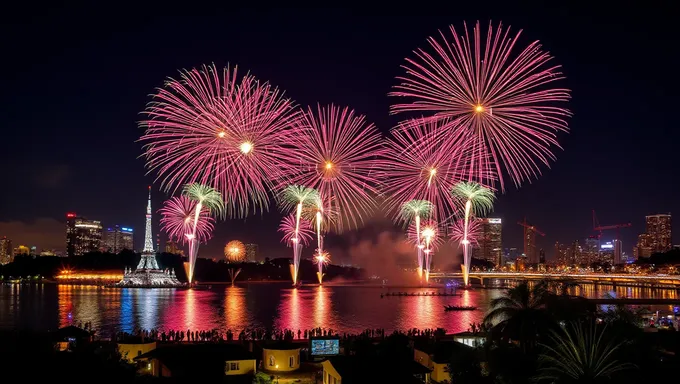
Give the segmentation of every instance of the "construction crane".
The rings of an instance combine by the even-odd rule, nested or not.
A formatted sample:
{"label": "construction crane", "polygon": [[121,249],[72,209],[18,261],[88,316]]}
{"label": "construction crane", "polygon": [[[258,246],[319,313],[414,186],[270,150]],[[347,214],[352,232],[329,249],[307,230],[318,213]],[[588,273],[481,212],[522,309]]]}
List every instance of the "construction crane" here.
{"label": "construction crane", "polygon": [[535,238],[535,234],[538,234],[542,236],[546,235],[536,227],[528,224],[528,223],[525,217],[523,222],[516,223],[524,228],[524,253],[528,260],[530,264],[537,264],[539,261],[536,252]]}
{"label": "construction crane", "polygon": [[598,240],[598,255],[600,250],[600,241],[602,234],[603,230],[607,230],[616,229],[615,245],[614,243],[615,251],[614,263],[617,264],[621,262],[620,258],[621,254],[620,231],[621,228],[627,228],[633,225],[630,223],[626,223],[601,226],[598,221],[596,215],[594,208],[592,211],[593,225],[593,231],[599,232],[596,236]]}

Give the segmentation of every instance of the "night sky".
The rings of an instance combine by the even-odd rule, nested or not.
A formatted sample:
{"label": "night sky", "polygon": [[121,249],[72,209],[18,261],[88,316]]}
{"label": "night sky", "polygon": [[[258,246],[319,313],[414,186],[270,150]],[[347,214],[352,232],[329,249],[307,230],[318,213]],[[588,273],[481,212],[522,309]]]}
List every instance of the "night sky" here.
{"label": "night sky", "polygon": [[[136,244],[141,248],[147,185],[152,184],[154,176],[145,174],[137,122],[154,88],[162,85],[166,76],[176,76],[178,69],[213,63],[220,67],[230,63],[280,87],[303,107],[318,102],[352,106],[386,133],[399,119],[387,113],[391,99],[387,97],[405,57],[415,48],[425,46],[425,39],[452,24],[498,21],[524,31],[521,46],[539,39],[562,66],[567,79],[559,84],[573,90],[571,132],[559,137],[565,151],[557,151],[557,160],[538,180],[500,196],[493,215],[504,219],[503,246],[521,247],[521,227],[514,224],[525,216],[547,234],[539,243],[551,257],[554,241],[569,242],[592,234],[591,210],[596,209],[601,225],[630,222],[634,227],[622,230],[624,251],[630,253],[638,233],[644,230],[644,215],[679,211],[677,142],[680,137],[676,120],[680,37],[670,5],[658,7],[646,1],[640,9],[612,2],[610,6],[559,7],[495,5],[489,2],[470,2],[469,9],[456,2],[456,8],[435,8],[411,2],[406,8],[396,5],[351,9],[239,11],[195,3],[169,9],[165,6],[106,9],[82,7],[4,11],[1,24],[2,74],[0,124],[3,133],[0,153],[3,181],[0,190],[0,235],[41,248],[64,248],[65,215],[68,210],[103,222],[104,226],[119,224],[136,228]],[[203,257],[218,257],[225,242],[232,239],[260,243],[264,256],[289,256],[277,235],[278,213],[218,224],[214,239],[200,252]],[[158,208],[166,196],[154,188],[153,204]],[[607,232],[603,239],[612,240],[614,232]],[[363,235],[347,236],[359,242]]]}

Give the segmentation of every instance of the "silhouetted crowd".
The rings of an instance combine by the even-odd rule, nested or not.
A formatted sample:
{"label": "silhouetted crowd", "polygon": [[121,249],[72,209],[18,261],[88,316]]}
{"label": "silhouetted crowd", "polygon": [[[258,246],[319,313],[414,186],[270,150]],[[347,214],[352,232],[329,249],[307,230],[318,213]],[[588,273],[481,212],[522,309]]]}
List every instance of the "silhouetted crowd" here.
{"label": "silhouetted crowd", "polygon": [[[331,329],[318,327],[316,328],[295,331],[288,329],[279,330],[262,328],[249,328],[242,330],[237,334],[230,329],[225,332],[216,329],[208,330],[176,330],[160,331],[156,329],[147,330],[135,329],[132,333],[118,332],[111,338],[115,341],[138,340],[144,342],[152,341],[169,342],[206,342],[264,340],[278,340],[283,341],[304,340],[314,337],[336,337],[347,340],[359,337],[368,338],[385,338],[386,334],[384,328],[367,329],[358,334],[346,333],[340,334]],[[401,334],[410,336],[433,337],[445,335],[445,329],[418,329],[414,328],[404,331],[394,331],[393,334]]]}

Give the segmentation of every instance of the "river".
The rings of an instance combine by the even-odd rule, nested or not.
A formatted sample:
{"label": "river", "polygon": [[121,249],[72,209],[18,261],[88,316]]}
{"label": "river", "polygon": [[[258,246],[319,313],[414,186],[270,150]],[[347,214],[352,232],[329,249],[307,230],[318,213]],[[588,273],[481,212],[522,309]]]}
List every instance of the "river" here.
{"label": "river", "polygon": [[[364,286],[304,286],[293,290],[287,283],[271,283],[228,286],[214,286],[208,290],[160,289],[123,289],[78,285],[37,284],[31,285],[0,285],[0,329],[18,328],[40,330],[54,329],[72,324],[91,322],[93,327],[107,333],[118,330],[130,332],[136,328],[149,329],[213,329],[239,331],[247,327],[257,327],[298,330],[316,327],[329,328],[337,332],[357,333],[369,328],[383,328],[388,332],[413,328],[443,328],[450,332],[467,331],[471,322],[481,322],[493,298],[503,294],[503,289],[478,289],[458,292],[460,297],[429,296],[381,297],[387,288]],[[618,297],[645,298],[677,298],[677,291],[646,288],[619,287],[614,291],[604,286],[596,287],[587,285],[573,292],[586,297],[601,297],[606,294],[613,294]],[[477,311],[445,312],[442,307],[448,304],[478,306]],[[392,288],[391,291],[405,291],[418,293],[433,292],[436,288]],[[673,310],[668,306],[660,306],[659,310]]]}

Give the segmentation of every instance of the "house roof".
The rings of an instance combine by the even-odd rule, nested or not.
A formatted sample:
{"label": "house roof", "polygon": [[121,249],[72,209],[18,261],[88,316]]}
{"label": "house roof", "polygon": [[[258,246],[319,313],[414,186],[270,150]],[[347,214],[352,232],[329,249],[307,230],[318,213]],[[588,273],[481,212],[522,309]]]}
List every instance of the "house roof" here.
{"label": "house roof", "polygon": [[431,370],[412,360],[407,362],[398,362],[377,358],[363,358],[355,356],[337,356],[327,359],[340,376],[343,384],[353,384],[387,382],[397,382],[406,384],[415,383],[422,383],[422,381],[414,377],[413,375],[429,373]]}
{"label": "house roof", "polygon": [[54,338],[58,340],[64,340],[68,338],[84,339],[90,337],[90,333],[84,329],[74,326],[68,326],[59,329],[53,333]]}
{"label": "house roof", "polygon": [[175,375],[182,372],[189,374],[195,371],[197,366],[206,368],[217,371],[223,370],[225,361],[255,360],[255,356],[243,346],[238,344],[214,343],[204,344],[173,344],[161,346],[151,351],[134,358],[136,360],[157,359]]}
{"label": "house roof", "polygon": [[428,342],[416,343],[415,348],[430,355],[433,362],[441,364],[447,363],[451,360],[451,356],[456,353],[473,350],[474,348],[455,341],[441,341],[434,343]]}
{"label": "house roof", "polygon": [[266,344],[262,346],[263,349],[270,350],[291,350],[300,349],[304,346],[301,344],[296,344],[284,341],[277,341],[275,342]]}

